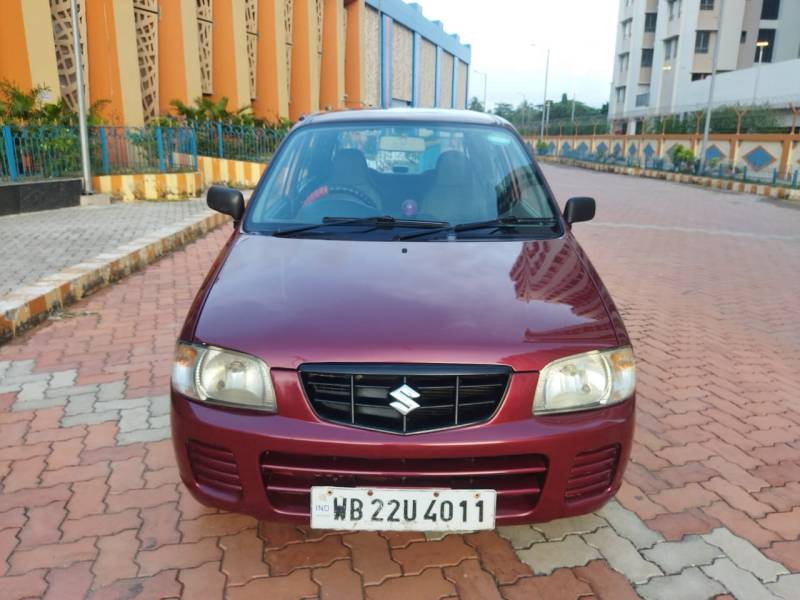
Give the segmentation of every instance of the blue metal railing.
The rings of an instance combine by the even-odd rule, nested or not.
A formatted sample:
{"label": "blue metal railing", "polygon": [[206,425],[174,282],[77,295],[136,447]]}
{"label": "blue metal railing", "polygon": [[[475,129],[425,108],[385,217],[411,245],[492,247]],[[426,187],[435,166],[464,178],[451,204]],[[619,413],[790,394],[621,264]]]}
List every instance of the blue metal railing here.
{"label": "blue metal railing", "polygon": [[[92,127],[89,132],[90,158],[93,175],[160,172],[181,172],[197,170],[198,155],[257,162],[269,161],[286,132],[264,127],[233,126],[214,122],[175,127],[148,126],[139,128],[110,126]],[[58,126],[22,126],[0,125],[0,180],[16,181],[20,179],[80,176],[80,143],[77,128]]]}

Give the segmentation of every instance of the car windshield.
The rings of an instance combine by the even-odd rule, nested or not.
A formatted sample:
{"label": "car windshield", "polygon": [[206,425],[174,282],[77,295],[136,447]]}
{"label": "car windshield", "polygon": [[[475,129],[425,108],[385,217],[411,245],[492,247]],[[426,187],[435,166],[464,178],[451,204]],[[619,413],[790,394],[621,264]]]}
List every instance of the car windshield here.
{"label": "car windshield", "polygon": [[560,227],[548,194],[519,138],[506,128],[493,126],[404,122],[394,123],[308,125],[289,135],[253,201],[245,223],[245,231],[307,237],[359,237],[368,235],[376,239],[408,239],[423,241],[439,239],[449,234],[450,238],[502,237],[543,238],[560,234]]}

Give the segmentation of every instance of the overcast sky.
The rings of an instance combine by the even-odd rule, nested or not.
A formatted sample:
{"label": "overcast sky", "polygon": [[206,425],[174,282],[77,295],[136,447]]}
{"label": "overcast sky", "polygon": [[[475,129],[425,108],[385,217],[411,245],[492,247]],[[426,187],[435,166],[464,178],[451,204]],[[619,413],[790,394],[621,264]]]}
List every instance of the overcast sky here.
{"label": "overcast sky", "polygon": [[[613,66],[618,0],[414,0],[421,5],[426,18],[443,21],[447,33],[457,33],[463,42],[472,45],[472,70],[488,73],[488,103],[491,108],[498,102],[509,102],[516,105],[526,96],[530,102],[541,103],[543,92],[546,49],[551,48],[550,73],[548,99],[559,100],[562,93],[577,94],[577,99],[598,107],[608,101]],[[483,97],[483,75],[470,74],[470,96]]]}

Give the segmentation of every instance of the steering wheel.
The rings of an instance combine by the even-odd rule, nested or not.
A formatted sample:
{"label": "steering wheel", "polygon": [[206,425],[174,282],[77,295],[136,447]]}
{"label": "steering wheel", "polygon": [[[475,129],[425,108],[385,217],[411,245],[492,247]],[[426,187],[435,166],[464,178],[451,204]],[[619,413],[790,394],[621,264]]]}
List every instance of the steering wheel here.
{"label": "steering wheel", "polygon": [[318,188],[310,193],[303,202],[303,206],[308,206],[322,199],[330,196],[334,194],[345,194],[356,198],[359,202],[348,200],[354,204],[358,204],[371,209],[380,210],[378,203],[366,193],[358,188],[344,185],[335,185],[331,186],[325,186]]}

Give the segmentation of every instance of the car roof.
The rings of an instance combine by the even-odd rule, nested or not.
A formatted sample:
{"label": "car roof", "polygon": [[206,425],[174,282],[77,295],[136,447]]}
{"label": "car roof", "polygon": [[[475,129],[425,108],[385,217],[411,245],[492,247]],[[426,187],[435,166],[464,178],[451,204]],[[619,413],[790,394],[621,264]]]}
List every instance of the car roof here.
{"label": "car roof", "polygon": [[468,110],[416,108],[390,108],[388,109],[359,109],[331,111],[314,113],[307,116],[297,123],[297,127],[303,127],[308,125],[371,122],[393,123],[412,122],[421,122],[475,125],[490,125],[508,127],[512,126],[504,119],[492,114]]}

